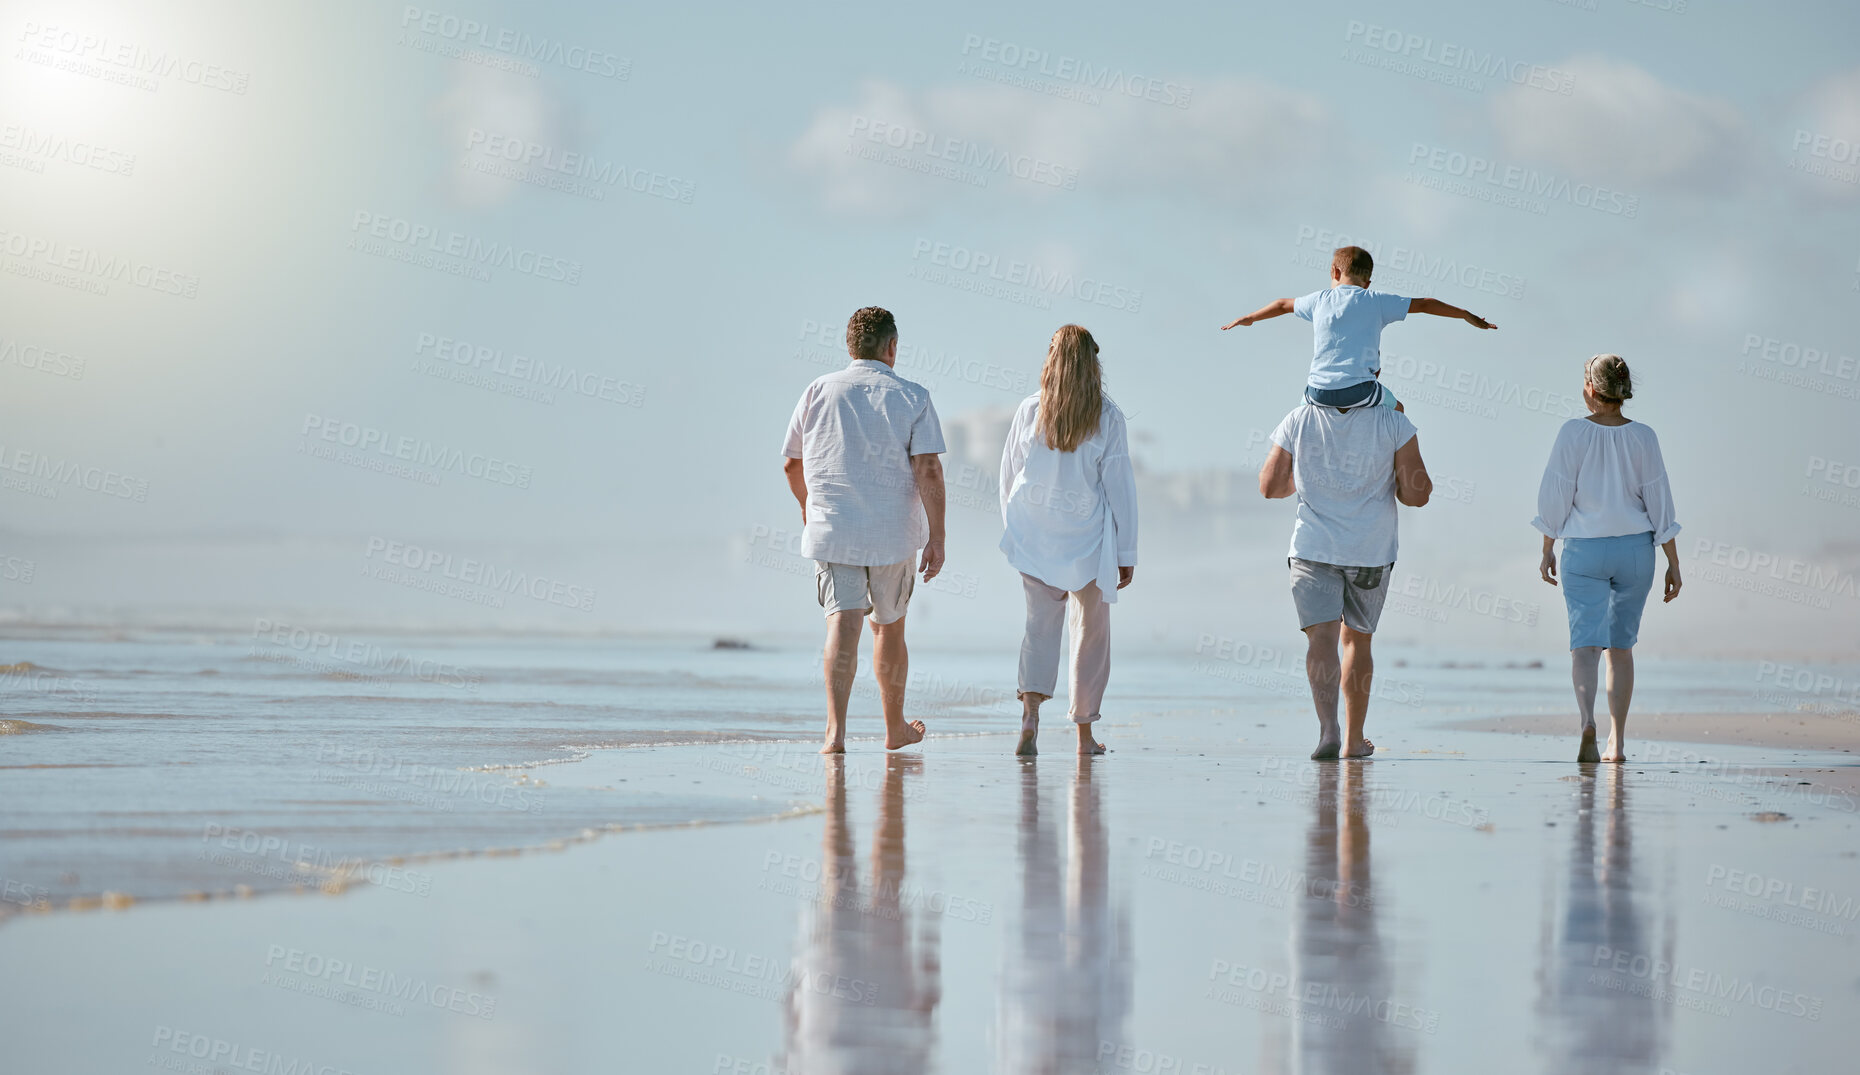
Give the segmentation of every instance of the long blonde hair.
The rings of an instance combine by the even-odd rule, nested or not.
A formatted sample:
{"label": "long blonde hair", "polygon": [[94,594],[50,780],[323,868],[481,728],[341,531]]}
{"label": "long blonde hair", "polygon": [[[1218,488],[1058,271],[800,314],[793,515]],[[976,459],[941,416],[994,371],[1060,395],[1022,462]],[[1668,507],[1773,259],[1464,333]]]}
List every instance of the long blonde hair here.
{"label": "long blonde hair", "polygon": [[1045,444],[1054,450],[1071,452],[1098,430],[1103,405],[1102,368],[1098,357],[1099,347],[1087,329],[1075,324],[1066,324],[1054,333],[1040,379],[1039,433]]}

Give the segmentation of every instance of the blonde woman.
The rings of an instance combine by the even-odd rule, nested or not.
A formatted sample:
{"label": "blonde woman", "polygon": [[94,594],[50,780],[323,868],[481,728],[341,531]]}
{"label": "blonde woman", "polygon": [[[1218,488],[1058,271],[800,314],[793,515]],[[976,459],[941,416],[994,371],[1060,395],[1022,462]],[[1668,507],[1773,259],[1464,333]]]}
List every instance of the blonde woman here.
{"label": "blonde woman", "polygon": [[1040,703],[1053,696],[1058,672],[1062,622],[1069,619],[1072,642],[1069,707],[1081,754],[1102,754],[1107,749],[1094,738],[1091,725],[1098,719],[1109,672],[1109,605],[1134,578],[1137,546],[1137,502],[1123,412],[1104,395],[1098,345],[1086,328],[1068,324],[1053,334],[1037,394],[1021,402],[1010,427],[1001,466],[1000,487],[1005,532],[999,546],[1023,580],[1028,614],[1019,665],[1018,694],[1024,705],[1017,755],[1035,755]]}
{"label": "blonde woman", "polygon": [[[1633,648],[1654,574],[1656,545],[1665,552],[1664,602],[1673,601],[1682,587],[1675,537],[1680,529],[1658,439],[1651,428],[1622,416],[1622,404],[1633,396],[1632,376],[1626,362],[1616,354],[1594,355],[1585,366],[1583,396],[1590,415],[1567,421],[1560,429],[1540,486],[1538,515],[1532,523],[1543,535],[1540,577],[1562,589],[1568,611],[1573,684],[1581,722],[1578,762],[1624,762],[1625,727],[1634,684]],[[1597,752],[1594,712],[1599,665],[1607,653],[1607,700],[1612,730],[1605,751]],[[1557,539],[1564,541],[1560,567],[1554,546]]]}

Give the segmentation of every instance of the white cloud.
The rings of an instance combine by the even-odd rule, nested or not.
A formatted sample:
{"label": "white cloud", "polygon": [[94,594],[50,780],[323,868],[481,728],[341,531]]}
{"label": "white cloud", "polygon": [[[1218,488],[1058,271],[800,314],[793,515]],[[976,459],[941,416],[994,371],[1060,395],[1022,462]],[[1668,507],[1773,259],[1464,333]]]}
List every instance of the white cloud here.
{"label": "white cloud", "polygon": [[1860,67],[1818,81],[1801,97],[1796,110],[1797,121],[1788,131],[1788,165],[1801,177],[1804,187],[1817,195],[1842,200],[1860,198]]}
{"label": "white cloud", "polygon": [[555,148],[560,153],[561,132],[555,118],[555,108],[534,80],[479,65],[460,62],[455,65],[453,85],[439,103],[438,111],[448,149],[452,154],[449,188],[457,204],[472,208],[486,208],[509,199],[521,182],[499,174],[473,169],[481,161],[492,166],[515,167],[510,162],[490,156],[483,145],[469,147],[474,130],[528,144]]}
{"label": "white cloud", "polygon": [[1229,78],[1197,83],[1191,106],[1182,109],[1114,95],[1094,106],[997,85],[947,86],[914,92],[880,80],[864,83],[854,104],[821,108],[789,149],[789,166],[815,182],[828,207],[855,212],[896,212],[980,193],[998,200],[1044,200],[1076,190],[1109,193],[1195,194],[1217,200],[1302,186],[1335,143],[1331,115],[1315,97],[1252,80]]}
{"label": "white cloud", "polygon": [[1507,88],[1493,99],[1490,110],[1506,152],[1559,168],[1574,178],[1591,178],[1642,187],[1715,191],[1734,190],[1749,173],[1755,146],[1742,113],[1731,103],[1675,89],[1634,64],[1594,55],[1574,57],[1555,66],[1573,74],[1573,90],[1567,97],[1518,84]]}

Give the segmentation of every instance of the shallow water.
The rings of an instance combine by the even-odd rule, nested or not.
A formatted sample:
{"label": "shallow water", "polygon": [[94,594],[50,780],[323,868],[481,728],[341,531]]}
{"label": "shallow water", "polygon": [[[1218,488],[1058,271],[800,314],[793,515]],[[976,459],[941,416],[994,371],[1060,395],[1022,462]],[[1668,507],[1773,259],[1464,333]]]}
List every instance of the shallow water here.
{"label": "shallow water", "polygon": [[[535,846],[593,829],[765,817],[819,799],[819,788],[769,784],[761,798],[723,793],[702,778],[650,785],[636,777],[590,780],[579,761],[600,750],[686,742],[809,741],[820,732],[818,652],[812,639],[750,650],[713,649],[703,637],[575,638],[316,633],[268,623],[246,632],[70,630],[51,638],[0,640],[0,776],[7,806],[0,820],[0,921],[24,905],[122,894],[142,900],[342,884],[363,864],[410,856]],[[1204,639],[1181,651],[1119,652],[1106,711],[1114,721],[1162,713],[1249,713],[1304,729],[1310,722],[1300,653],[1270,644]],[[1436,719],[1566,708],[1566,672],[1515,660],[1400,652],[1382,655],[1374,720],[1389,745],[1449,747],[1423,728]],[[917,647],[908,704],[941,737],[1013,727],[1013,652],[968,652]],[[1750,670],[1740,665],[1643,663],[1637,704],[1644,712],[1751,708]],[[854,733],[876,734],[877,690],[867,661],[854,700]]]}

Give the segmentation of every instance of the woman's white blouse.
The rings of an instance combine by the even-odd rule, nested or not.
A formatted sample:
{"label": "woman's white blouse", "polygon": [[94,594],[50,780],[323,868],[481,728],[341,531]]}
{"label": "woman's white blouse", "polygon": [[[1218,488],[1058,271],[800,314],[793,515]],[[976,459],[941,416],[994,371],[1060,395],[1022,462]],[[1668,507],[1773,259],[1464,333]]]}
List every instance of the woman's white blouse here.
{"label": "woman's white blouse", "polygon": [[1652,531],[1654,544],[1662,544],[1679,533],[1671,490],[1657,437],[1652,429],[1640,421],[1609,427],[1580,417],[1566,422],[1560,429],[1542,479],[1534,527],[1551,538],[1591,538],[1621,536]]}
{"label": "woman's white blouse", "polygon": [[1021,403],[1009,428],[1000,471],[1001,506],[1005,530],[999,546],[1014,568],[1060,590],[1078,591],[1096,580],[1105,602],[1116,602],[1117,567],[1137,564],[1137,502],[1134,472],[1128,452],[1126,422],[1120,408],[1106,399],[1097,431],[1070,453],[1049,448],[1039,434],[1037,393]]}

